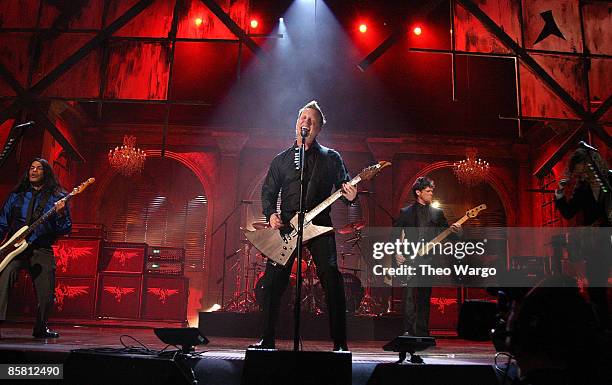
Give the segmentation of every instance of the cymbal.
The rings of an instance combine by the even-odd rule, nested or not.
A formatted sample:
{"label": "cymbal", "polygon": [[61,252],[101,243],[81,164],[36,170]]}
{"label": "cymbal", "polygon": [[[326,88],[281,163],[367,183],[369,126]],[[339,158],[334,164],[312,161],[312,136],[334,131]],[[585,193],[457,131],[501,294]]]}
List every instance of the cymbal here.
{"label": "cymbal", "polygon": [[272,227],[266,222],[254,222],[250,225],[257,230],[259,230],[268,228]]}
{"label": "cymbal", "polygon": [[363,229],[365,226],[365,220],[360,220],[358,221],[352,222],[347,224],[341,228],[336,231],[340,234],[350,234],[356,231]]}

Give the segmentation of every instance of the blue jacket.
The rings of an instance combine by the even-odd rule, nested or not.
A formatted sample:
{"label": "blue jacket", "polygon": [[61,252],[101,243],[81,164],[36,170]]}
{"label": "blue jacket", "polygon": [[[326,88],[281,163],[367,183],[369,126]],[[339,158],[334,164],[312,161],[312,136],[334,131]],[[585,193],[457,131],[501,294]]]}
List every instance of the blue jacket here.
{"label": "blue jacket", "polygon": [[[30,190],[29,191],[17,193],[14,192],[10,194],[0,213],[0,239],[4,239],[7,234],[12,234],[25,225],[28,212],[28,208],[34,193]],[[35,229],[33,233],[27,239],[28,243],[37,248],[50,248],[51,246],[59,236],[70,233],[72,225],[68,204],[66,208],[63,216],[55,214],[50,218]],[[53,208],[54,204],[66,195],[66,193],[51,195],[42,211],[41,216],[49,210]],[[35,196],[33,211],[37,208],[40,200],[45,194],[41,193]]]}

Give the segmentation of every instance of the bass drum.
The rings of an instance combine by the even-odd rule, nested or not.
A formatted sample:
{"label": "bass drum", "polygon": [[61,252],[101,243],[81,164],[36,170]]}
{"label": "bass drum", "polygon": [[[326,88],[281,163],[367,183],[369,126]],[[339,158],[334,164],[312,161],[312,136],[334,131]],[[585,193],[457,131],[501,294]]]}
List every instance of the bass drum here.
{"label": "bass drum", "polygon": [[[353,274],[347,273],[341,273],[344,285],[346,304],[346,309],[349,314],[353,314],[358,310],[364,295],[364,289],[359,278]],[[320,305],[322,312],[327,313],[324,291],[320,282],[317,278],[312,291],[317,301]]]}

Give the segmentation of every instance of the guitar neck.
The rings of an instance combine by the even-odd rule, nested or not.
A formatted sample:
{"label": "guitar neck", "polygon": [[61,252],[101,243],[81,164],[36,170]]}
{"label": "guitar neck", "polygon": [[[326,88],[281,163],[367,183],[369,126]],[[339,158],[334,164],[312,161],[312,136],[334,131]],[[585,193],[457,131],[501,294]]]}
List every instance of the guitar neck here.
{"label": "guitar neck", "polygon": [[[332,204],[343,195],[340,189],[337,189],[334,193],[319,204],[305,215],[304,223],[308,223],[312,221],[315,217]],[[358,175],[349,182],[353,186],[357,185],[361,181],[361,177]]]}
{"label": "guitar neck", "polygon": [[[20,239],[25,239],[40,225],[51,217],[56,211],[56,207],[55,205],[40,217],[33,223],[29,226],[27,230],[20,236]],[[72,195],[72,194],[73,193],[69,194],[65,197],[58,201],[58,202],[62,201],[66,202]]]}
{"label": "guitar neck", "polygon": [[[443,231],[429,242],[428,242],[426,247],[420,255],[421,256],[426,254],[429,253],[434,246],[435,245],[440,243],[445,239],[451,234],[451,230],[450,227]],[[461,225],[469,219],[468,215],[464,215],[463,217],[459,219],[456,223],[460,225]]]}

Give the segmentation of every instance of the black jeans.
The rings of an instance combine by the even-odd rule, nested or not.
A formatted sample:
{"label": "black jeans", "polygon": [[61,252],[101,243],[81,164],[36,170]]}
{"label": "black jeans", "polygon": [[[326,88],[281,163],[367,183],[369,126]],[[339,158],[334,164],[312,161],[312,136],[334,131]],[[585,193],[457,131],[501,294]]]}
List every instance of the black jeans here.
{"label": "black jeans", "polygon": [[[346,344],[346,307],[343,281],[337,265],[335,237],[332,233],[319,236],[308,242],[306,246],[312,255],[316,268],[316,272],[323,287],[326,299],[330,325],[330,332],[332,340],[338,344]],[[273,341],[275,337],[275,332],[280,310],[281,298],[288,284],[292,265],[296,256],[292,256],[286,267],[274,264],[268,261],[264,277],[260,282],[262,296],[261,303],[263,310],[263,338],[268,341]]]}
{"label": "black jeans", "polygon": [[56,265],[54,255],[51,249],[39,248],[41,249],[27,249],[21,254],[11,261],[0,275],[0,321],[5,320],[8,303],[9,290],[16,280],[20,269],[27,269],[32,278],[37,298],[37,318],[34,330],[40,330],[45,327],[50,313],[54,305],[55,293],[55,279]]}

